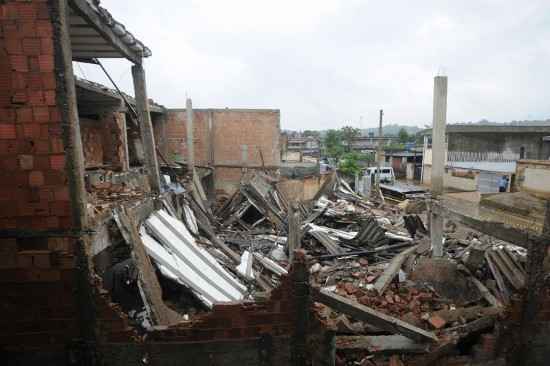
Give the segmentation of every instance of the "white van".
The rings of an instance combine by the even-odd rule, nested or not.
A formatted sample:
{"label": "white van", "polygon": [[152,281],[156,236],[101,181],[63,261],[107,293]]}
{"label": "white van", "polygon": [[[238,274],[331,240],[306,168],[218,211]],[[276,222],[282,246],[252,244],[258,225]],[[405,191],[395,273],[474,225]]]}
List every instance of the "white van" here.
{"label": "white van", "polygon": [[[380,182],[383,183],[392,183],[396,180],[395,179],[394,171],[392,167],[381,167],[380,170],[381,170],[380,175]],[[369,167],[371,168],[367,168],[364,172],[364,175],[370,178],[372,175],[376,175],[377,171],[377,167]]]}

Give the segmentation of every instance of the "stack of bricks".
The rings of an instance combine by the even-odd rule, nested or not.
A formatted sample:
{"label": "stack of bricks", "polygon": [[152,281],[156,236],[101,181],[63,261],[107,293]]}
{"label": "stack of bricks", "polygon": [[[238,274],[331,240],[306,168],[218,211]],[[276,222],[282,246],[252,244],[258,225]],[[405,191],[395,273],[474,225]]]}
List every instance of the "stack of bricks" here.
{"label": "stack of bricks", "polygon": [[267,334],[275,337],[286,336],[290,337],[294,328],[294,304],[294,300],[291,277],[287,276],[277,288],[272,291],[270,299],[265,303],[234,303],[215,305],[213,311],[202,317],[189,322],[185,322],[168,328],[152,332],[148,336],[149,342],[173,342],[177,343],[244,340],[257,338]]}
{"label": "stack of bricks", "polygon": [[64,145],[62,141],[61,117],[56,98],[56,75],[54,71],[54,41],[53,28],[50,16],[49,2],[42,0],[24,1],[8,0],[0,2],[0,229],[19,229],[36,230],[65,229],[71,227],[68,186],[65,170],[65,160]]}

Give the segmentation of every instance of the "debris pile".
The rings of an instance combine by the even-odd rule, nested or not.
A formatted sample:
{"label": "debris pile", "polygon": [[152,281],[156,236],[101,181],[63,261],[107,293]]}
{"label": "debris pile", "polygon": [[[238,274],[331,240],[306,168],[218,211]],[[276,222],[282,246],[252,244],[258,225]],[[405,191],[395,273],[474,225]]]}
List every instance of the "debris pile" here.
{"label": "debris pile", "polygon": [[190,182],[176,204],[166,201],[163,210],[157,211],[146,220],[140,231],[141,239],[161,275],[188,289],[204,307],[211,308],[215,303],[261,299],[279,284],[281,276],[287,274],[295,249],[305,249],[308,256],[313,311],[318,321],[336,332],[336,345],[339,364],[360,365],[417,364],[444,346],[438,357],[474,354],[473,346],[481,341],[480,334],[489,339],[494,323],[515,293],[525,286],[525,252],[522,248],[456,229],[456,225],[448,225],[445,240],[446,257],[431,258],[431,246],[424,213],[406,214],[397,206],[367,199],[355,193],[346,182],[335,174],[328,178],[314,199],[310,203],[289,202],[277,188],[277,180],[263,173],[244,176],[238,191],[213,212],[197,179]]}

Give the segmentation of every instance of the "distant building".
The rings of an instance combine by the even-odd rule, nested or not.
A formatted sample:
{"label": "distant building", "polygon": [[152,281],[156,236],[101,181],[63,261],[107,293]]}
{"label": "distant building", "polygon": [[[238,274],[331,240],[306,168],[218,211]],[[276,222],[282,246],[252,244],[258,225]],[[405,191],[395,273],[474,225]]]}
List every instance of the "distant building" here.
{"label": "distant building", "polygon": [[[536,124],[532,123],[523,125],[500,125],[488,124],[448,125],[446,132],[447,149],[445,153],[446,165],[444,180],[445,188],[466,191],[478,191],[482,193],[499,192],[499,179],[503,176],[508,177],[507,191],[513,190],[515,183],[517,162],[522,159],[545,160],[550,159],[550,123],[541,122]],[[422,178],[423,183],[431,184],[431,166],[432,162],[431,139],[431,130],[423,131],[424,139]]]}
{"label": "distant building", "polygon": [[358,151],[365,152],[369,152],[374,151],[378,148],[378,143],[381,142],[383,147],[386,147],[398,142],[399,138],[396,136],[381,136],[383,137],[374,136],[372,133],[367,136],[360,136],[353,139],[352,144],[352,149]]}
{"label": "distant building", "polygon": [[320,153],[320,139],[312,136],[306,136],[295,134],[291,134],[283,133],[281,139],[282,145],[281,147],[282,161],[296,162],[316,160]]}

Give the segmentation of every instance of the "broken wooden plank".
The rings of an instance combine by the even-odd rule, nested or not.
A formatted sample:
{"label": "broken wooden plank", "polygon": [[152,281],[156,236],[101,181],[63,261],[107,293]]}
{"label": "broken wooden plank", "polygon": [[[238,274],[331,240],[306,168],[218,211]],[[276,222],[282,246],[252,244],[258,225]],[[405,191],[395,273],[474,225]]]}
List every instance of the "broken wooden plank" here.
{"label": "broken wooden plank", "polygon": [[469,275],[469,278],[474,284],[482,295],[485,300],[491,305],[495,307],[503,307],[502,303],[496,298],[484,284],[480,281],[463,265],[459,265],[458,268]]}
{"label": "broken wooden plank", "polygon": [[350,316],[358,320],[360,320],[387,331],[393,333],[401,334],[407,337],[420,342],[437,342],[438,338],[434,333],[426,331],[403,321],[370,308],[328,291],[316,288],[312,288],[312,294],[315,301],[321,303]]}
{"label": "broken wooden plank", "polygon": [[449,335],[460,338],[464,338],[470,335],[474,334],[478,334],[483,332],[493,327],[495,323],[498,316],[497,314],[493,315],[488,315],[481,318],[465,324],[451,328],[443,330],[443,333]]}
{"label": "broken wooden plank", "polygon": [[488,264],[488,266],[492,274],[496,281],[498,287],[500,291],[501,297],[505,304],[510,304],[510,293],[508,288],[501,273],[495,264],[488,252],[485,252],[485,258]]}
{"label": "broken wooden plank", "polygon": [[375,354],[418,354],[427,352],[428,348],[426,344],[421,344],[401,335],[392,335],[388,336],[336,336],[336,347],[338,351],[344,351],[348,350],[355,351],[363,350]]}
{"label": "broken wooden plank", "polygon": [[524,284],[521,279],[517,278],[513,272],[506,263],[499,253],[499,251],[489,250],[488,252],[492,259],[499,269],[504,276],[508,281],[516,290],[520,290],[523,288]]}
{"label": "broken wooden plank", "polygon": [[404,262],[408,256],[414,253],[417,249],[419,245],[417,245],[403,251],[393,258],[391,262],[382,275],[375,281],[374,288],[379,292],[377,293],[382,294],[390,284],[399,271]]}

